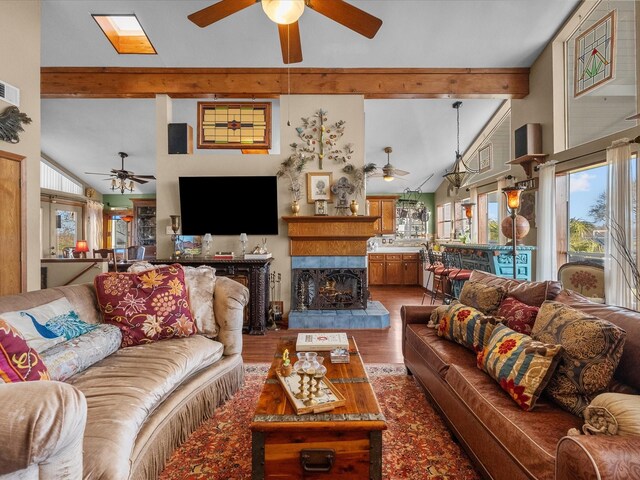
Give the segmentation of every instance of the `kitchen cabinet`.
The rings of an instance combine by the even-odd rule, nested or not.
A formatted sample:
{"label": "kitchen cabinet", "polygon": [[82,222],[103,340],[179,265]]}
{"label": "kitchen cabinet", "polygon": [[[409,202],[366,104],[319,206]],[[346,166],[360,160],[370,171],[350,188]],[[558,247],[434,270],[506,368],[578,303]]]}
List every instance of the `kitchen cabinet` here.
{"label": "kitchen cabinet", "polygon": [[384,254],[369,254],[368,273],[368,285],[385,285],[385,263]]}
{"label": "kitchen cabinet", "polygon": [[133,236],[131,245],[136,245],[145,247],[145,259],[155,259],[156,253],[156,199],[132,199],[133,207]]}
{"label": "kitchen cabinet", "polygon": [[384,196],[367,196],[366,198],[369,203],[369,216],[380,216],[381,218],[376,221],[374,225],[375,234],[395,234],[396,228],[396,202],[400,196],[392,196],[386,195]]}
{"label": "kitchen cabinet", "polygon": [[419,271],[420,263],[419,256],[416,252],[415,254],[403,254],[403,285],[416,285],[420,284],[419,277]]}
{"label": "kitchen cabinet", "polygon": [[369,254],[369,265],[368,269],[369,275],[369,285],[419,285],[419,268],[420,266],[418,253],[390,253],[384,254],[381,253],[377,254]]}

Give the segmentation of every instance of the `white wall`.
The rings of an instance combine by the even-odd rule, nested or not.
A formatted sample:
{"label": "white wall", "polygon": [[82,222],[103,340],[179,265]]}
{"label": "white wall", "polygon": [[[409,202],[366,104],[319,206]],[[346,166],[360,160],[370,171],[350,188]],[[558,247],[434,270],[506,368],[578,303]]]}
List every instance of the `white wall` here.
{"label": "white wall", "polygon": [[[20,89],[20,111],[26,113],[32,120],[31,124],[23,125],[25,131],[20,133],[20,141],[16,145],[0,141],[0,149],[26,157],[26,182],[26,205],[22,207],[26,210],[26,273],[28,290],[40,290],[40,185],[40,91],[40,1],[2,0],[2,13],[0,18],[0,79]],[[11,105],[0,99],[0,112]]]}
{"label": "white wall", "polygon": [[[167,124],[173,121],[173,102],[167,95],[161,95],[156,98],[157,116],[156,120],[157,138],[157,258],[167,258],[171,252],[171,238],[165,232],[170,223],[169,215],[180,213],[178,180],[179,176],[218,175],[275,175],[282,161],[290,155],[290,144],[299,140],[295,128],[301,125],[300,117],[310,117],[320,109],[326,110],[329,124],[342,120],[346,121],[345,133],[338,145],[353,143],[355,153],[351,162],[357,167],[364,165],[364,99],[362,95],[326,96],[301,95],[283,96],[280,100],[280,137],[281,153],[277,155],[238,155],[234,153],[213,155],[167,155]],[[279,236],[269,236],[267,246],[274,256],[270,271],[282,274],[282,299],[285,303],[285,312],[289,309],[290,291],[290,262],[287,224],[281,220],[279,226]],[[290,204],[291,200],[287,182],[280,178],[278,182],[279,217],[291,215]],[[213,250],[240,252],[239,236],[215,236]],[[229,207],[237,210],[239,215],[254,202],[260,201],[259,196],[250,192],[243,192],[243,204],[233,204]],[[341,171],[342,165],[335,164],[325,158],[323,171],[332,172],[334,182],[344,175]],[[306,179],[305,175],[300,215],[313,215],[313,204],[306,204]],[[249,236],[248,249],[252,249],[261,239]],[[318,165],[315,161],[305,172],[319,172]],[[197,124],[195,116],[192,121],[195,137]],[[288,118],[292,126],[286,126]],[[206,213],[205,205],[202,214]]]}

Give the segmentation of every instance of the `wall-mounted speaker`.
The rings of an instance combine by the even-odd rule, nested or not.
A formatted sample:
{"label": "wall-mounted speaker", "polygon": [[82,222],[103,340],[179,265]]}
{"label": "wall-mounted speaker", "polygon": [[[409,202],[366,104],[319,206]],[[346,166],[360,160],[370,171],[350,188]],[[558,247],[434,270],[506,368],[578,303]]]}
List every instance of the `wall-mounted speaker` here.
{"label": "wall-mounted speaker", "polygon": [[538,155],[542,154],[542,145],[541,124],[537,123],[533,123],[529,124],[526,124],[515,130],[515,159],[531,155]]}
{"label": "wall-mounted speaker", "polygon": [[192,127],[186,123],[170,123],[168,126],[168,154],[193,154],[193,134]]}

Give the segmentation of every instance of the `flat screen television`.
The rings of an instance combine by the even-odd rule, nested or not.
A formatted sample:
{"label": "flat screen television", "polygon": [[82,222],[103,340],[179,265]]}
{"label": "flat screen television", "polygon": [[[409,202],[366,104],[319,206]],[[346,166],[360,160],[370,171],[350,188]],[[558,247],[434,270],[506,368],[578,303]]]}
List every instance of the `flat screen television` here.
{"label": "flat screen television", "polygon": [[214,235],[238,235],[243,232],[249,235],[278,235],[277,176],[190,176],[188,177],[179,177],[179,191],[182,231],[182,235],[203,235],[207,233]]}

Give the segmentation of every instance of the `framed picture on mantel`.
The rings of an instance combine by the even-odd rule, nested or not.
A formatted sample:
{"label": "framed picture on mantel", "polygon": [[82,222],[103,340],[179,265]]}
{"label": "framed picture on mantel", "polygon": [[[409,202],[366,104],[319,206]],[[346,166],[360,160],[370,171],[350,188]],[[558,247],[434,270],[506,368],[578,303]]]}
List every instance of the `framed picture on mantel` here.
{"label": "framed picture on mantel", "polygon": [[332,202],[331,192],[332,176],[332,172],[315,172],[311,173],[307,173],[307,203],[313,203],[317,200],[325,200],[328,202]]}

